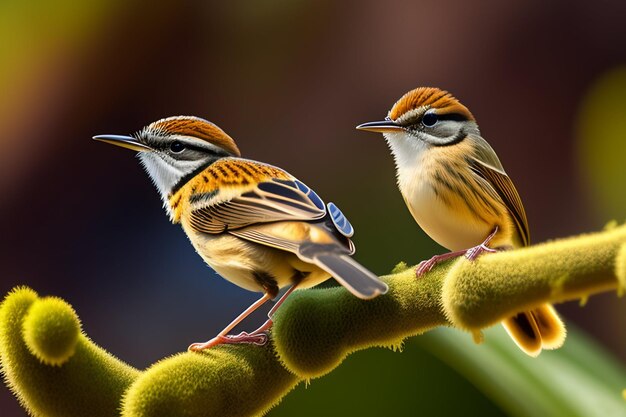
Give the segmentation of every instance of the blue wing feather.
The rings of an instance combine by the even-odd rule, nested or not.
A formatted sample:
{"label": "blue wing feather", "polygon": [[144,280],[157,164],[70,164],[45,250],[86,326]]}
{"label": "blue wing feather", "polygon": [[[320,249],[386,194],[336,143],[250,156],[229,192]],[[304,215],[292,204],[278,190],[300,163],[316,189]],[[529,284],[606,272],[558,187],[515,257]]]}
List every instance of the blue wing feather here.
{"label": "blue wing feather", "polygon": [[325,209],[324,204],[320,197],[311,189],[305,185],[305,184],[298,180],[294,180],[299,190],[306,194],[309,198],[320,210],[324,210]]}
{"label": "blue wing feather", "polygon": [[348,220],[338,207],[334,203],[330,202],[327,205],[328,211],[335,226],[340,233],[349,238],[354,234],[354,229]]}

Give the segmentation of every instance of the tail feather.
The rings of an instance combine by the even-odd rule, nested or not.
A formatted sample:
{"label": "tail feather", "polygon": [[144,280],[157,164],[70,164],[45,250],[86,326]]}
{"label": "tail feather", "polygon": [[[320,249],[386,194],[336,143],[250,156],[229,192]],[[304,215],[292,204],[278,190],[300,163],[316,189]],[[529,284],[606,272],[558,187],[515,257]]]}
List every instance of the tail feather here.
{"label": "tail feather", "polygon": [[546,304],[535,309],[531,312],[538,326],[541,336],[542,344],[542,348],[551,350],[560,348],[563,344],[566,336],[566,330],[562,321],[556,312],[552,305]]}
{"label": "tail feather", "polygon": [[356,296],[363,299],[370,299],[387,292],[388,286],[375,275],[346,254],[324,252],[313,256],[312,260],[315,264],[329,273],[340,283],[347,289]]}
{"label": "tail feather", "polygon": [[556,349],[562,346],[565,339],[566,333],[565,326],[552,306],[548,304],[546,304],[530,311],[519,313],[512,317],[505,319],[502,323],[505,328],[511,337],[520,348],[523,351],[530,356],[535,357],[539,355],[542,349]]}
{"label": "tail feather", "polygon": [[521,350],[530,356],[534,357],[538,356],[542,349],[542,342],[539,328],[533,316],[530,312],[522,312],[512,317],[505,319],[502,323],[508,333]]}

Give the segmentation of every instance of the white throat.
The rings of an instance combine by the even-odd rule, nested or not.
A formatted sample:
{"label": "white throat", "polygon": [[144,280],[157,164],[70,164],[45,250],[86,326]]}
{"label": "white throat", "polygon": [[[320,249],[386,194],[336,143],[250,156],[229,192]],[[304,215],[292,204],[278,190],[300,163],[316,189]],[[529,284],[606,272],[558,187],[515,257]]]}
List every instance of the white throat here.
{"label": "white throat", "polygon": [[406,195],[410,193],[410,189],[419,179],[423,171],[423,163],[422,159],[429,147],[432,146],[404,132],[385,132],[384,136],[391,150],[396,165],[398,185],[402,193]]}
{"label": "white throat", "polygon": [[164,207],[171,219],[172,214],[169,202],[169,197],[175,185],[186,175],[192,172],[206,162],[202,160],[190,161],[180,161],[170,158],[166,161],[167,156],[163,156],[154,152],[139,152],[138,156],[142,165],[148,174],[159,193],[163,202]]}

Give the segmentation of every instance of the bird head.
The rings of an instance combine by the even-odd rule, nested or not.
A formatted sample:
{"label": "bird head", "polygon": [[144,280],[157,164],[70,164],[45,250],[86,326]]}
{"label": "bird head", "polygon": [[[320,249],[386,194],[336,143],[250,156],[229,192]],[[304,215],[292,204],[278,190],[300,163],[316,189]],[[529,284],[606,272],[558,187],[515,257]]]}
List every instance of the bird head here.
{"label": "bird head", "polygon": [[139,159],[158,190],[166,205],[169,196],[207,166],[221,158],[228,157],[240,157],[240,151],[232,138],[216,125],[201,118],[190,116],[176,116],[159,120],[148,125],[132,136],[106,135],[93,136],[93,139],[137,151]]}
{"label": "bird head", "polygon": [[447,91],[429,87],[419,87],[405,94],[394,104],[385,120],[360,124],[356,129],[383,133],[392,148],[400,146],[421,147],[425,144],[435,146],[448,146],[460,142],[469,134],[479,134],[478,127],[473,116],[470,111]]}

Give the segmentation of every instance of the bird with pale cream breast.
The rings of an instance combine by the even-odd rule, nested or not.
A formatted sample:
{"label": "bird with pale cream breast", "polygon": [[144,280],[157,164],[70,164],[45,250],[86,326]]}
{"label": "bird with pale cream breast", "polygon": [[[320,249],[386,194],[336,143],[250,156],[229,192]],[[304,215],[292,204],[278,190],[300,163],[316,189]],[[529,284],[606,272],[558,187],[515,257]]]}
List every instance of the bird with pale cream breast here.
{"label": "bird with pale cream breast", "polygon": [[[452,252],[433,257],[419,264],[415,273],[420,277],[440,261],[463,255],[472,261],[484,252],[528,246],[530,242],[530,234],[525,211],[520,196],[493,149],[482,136],[472,113],[448,92],[436,88],[420,87],[405,94],[394,104],[385,120],[360,124],[357,129],[383,133],[395,160],[398,186],[409,210],[418,224],[431,238]],[[565,337],[565,327],[552,306],[545,304],[517,314],[503,321],[504,327],[522,350],[533,357],[543,350],[561,347]]]}

